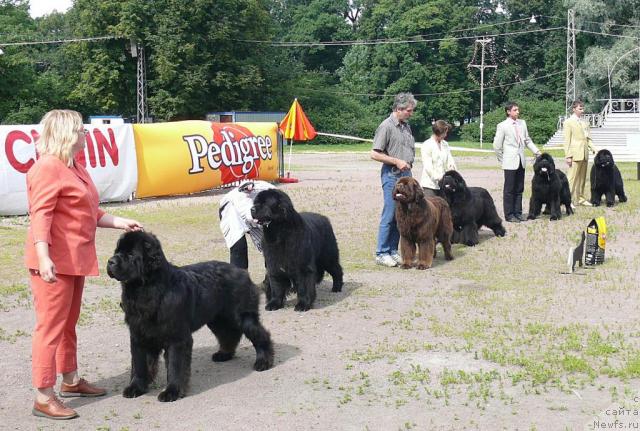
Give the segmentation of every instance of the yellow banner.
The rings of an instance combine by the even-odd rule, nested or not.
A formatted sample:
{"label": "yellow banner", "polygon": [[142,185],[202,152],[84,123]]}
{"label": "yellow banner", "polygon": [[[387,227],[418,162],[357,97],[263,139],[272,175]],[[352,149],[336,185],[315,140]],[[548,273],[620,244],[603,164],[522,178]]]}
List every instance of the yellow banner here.
{"label": "yellow banner", "polygon": [[177,122],[133,125],[138,167],[138,182],[136,196],[142,198],[147,197],[186,194],[205,190],[243,179],[255,178],[270,181],[278,179],[278,164],[277,123],[215,123],[204,121],[183,121]]}

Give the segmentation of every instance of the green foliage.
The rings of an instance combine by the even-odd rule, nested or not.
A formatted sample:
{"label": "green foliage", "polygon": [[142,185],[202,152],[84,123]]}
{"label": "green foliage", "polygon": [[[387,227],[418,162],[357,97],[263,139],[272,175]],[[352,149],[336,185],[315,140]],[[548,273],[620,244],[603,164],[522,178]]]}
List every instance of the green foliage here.
{"label": "green foliage", "polygon": [[[393,97],[397,92],[413,91],[419,102],[410,124],[418,142],[429,136],[431,123],[440,118],[460,125],[479,116],[478,70],[466,67],[474,58],[475,38],[484,34],[515,33],[494,38],[486,62],[497,61],[497,71],[487,70],[484,107],[498,106],[509,100],[557,100],[562,96],[565,62],[565,32],[556,28],[563,26],[567,6],[576,8],[580,28],[638,36],[637,27],[611,27],[610,23],[639,25],[638,9],[630,7],[634,0],[622,0],[611,5],[603,0],[529,0],[502,0],[505,13],[495,13],[495,0],[410,0],[398,2],[393,0],[232,0],[179,2],[172,0],[76,0],[69,12],[31,19],[26,0],[0,0],[0,43],[94,36],[115,35],[115,40],[27,46],[5,46],[0,61],[0,123],[36,123],[46,110],[65,106],[89,114],[119,114],[129,118],[136,113],[136,61],[129,49],[132,38],[146,48],[149,114],[159,121],[203,118],[206,112],[224,110],[286,110],[295,96],[300,98],[318,130],[371,138],[377,124],[390,112]],[[592,101],[606,93],[606,66],[634,47],[632,39],[609,38],[582,32],[577,39],[581,74],[579,93]],[[612,79],[615,96],[635,96],[638,79],[635,54],[621,61]],[[271,46],[270,41],[319,42],[349,40],[380,41],[385,43],[296,46]],[[556,122],[535,130],[527,112],[534,141],[545,141]],[[467,126],[466,139],[478,139],[474,126]],[[536,14],[538,23],[528,23],[531,15]],[[338,141],[321,138],[318,142],[333,143]],[[606,22],[602,26],[588,20]]]}
{"label": "green foliage", "polygon": [[[558,116],[563,114],[564,110],[564,103],[561,101],[539,100],[524,99],[517,101],[520,111],[520,118],[526,121],[529,134],[535,144],[539,147],[545,144],[548,140],[557,130],[557,126]],[[490,142],[495,135],[497,124],[506,119],[504,107],[496,108],[484,115],[484,142]],[[464,140],[479,141],[479,122],[473,122],[463,126],[461,136]]]}
{"label": "green foliage", "polygon": [[[368,110],[366,105],[362,105],[352,98],[338,92],[330,93],[322,93],[306,92],[299,99],[307,115],[317,131],[340,134],[372,139],[379,122],[385,118],[379,118]],[[330,78],[327,73],[307,73],[299,80],[309,88],[326,86],[326,82]],[[341,139],[318,136],[312,143],[317,144],[340,144],[346,142]]]}

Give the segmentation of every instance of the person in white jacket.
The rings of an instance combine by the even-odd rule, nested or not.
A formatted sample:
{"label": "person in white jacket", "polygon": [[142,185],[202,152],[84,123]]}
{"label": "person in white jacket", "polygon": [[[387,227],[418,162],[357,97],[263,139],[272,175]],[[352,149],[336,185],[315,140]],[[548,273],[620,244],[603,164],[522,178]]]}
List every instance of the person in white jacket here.
{"label": "person in white jacket", "polygon": [[426,197],[434,196],[438,196],[440,191],[439,182],[447,170],[457,170],[457,168],[447,142],[445,139],[451,127],[446,121],[440,120],[436,120],[432,125],[433,134],[430,138],[423,142],[421,150],[422,166],[422,174],[420,183],[423,188]]}
{"label": "person in white jacket", "polygon": [[496,133],[493,144],[497,159],[501,165],[504,172],[503,205],[504,216],[507,222],[518,223],[526,220],[522,213],[522,197],[524,189],[525,168],[526,162],[524,148],[528,148],[536,157],[541,154],[529,135],[525,120],[519,119],[519,106],[513,102],[508,102],[505,107],[506,119],[497,125]]}
{"label": "person in white jacket", "polygon": [[220,201],[219,215],[220,219],[220,227],[224,236],[226,244],[230,251],[230,263],[239,268],[248,269],[248,249],[246,235],[248,233],[259,252],[262,252],[262,240],[263,234],[261,226],[254,222],[251,213],[253,202],[259,192],[276,187],[268,182],[257,180],[246,180],[226,194]]}

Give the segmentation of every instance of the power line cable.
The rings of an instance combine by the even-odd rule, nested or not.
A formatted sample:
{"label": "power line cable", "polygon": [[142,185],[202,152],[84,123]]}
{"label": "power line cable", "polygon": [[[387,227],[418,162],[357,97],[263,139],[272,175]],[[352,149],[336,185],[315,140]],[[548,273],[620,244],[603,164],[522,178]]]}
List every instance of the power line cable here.
{"label": "power line cable", "polygon": [[640,25],[627,25],[611,23],[606,23],[584,20],[581,21],[583,22],[590,23],[605,26],[611,26],[624,27],[629,28],[640,29]]}
{"label": "power line cable", "polygon": [[[640,29],[640,25],[631,25],[619,24],[612,22],[602,22],[586,20],[580,20],[580,22],[594,24],[602,26],[612,26],[629,28]],[[560,21],[566,21],[566,18],[562,17],[545,15],[535,15],[541,17],[548,18]]]}
{"label": "power line cable", "polygon": [[585,30],[577,29],[574,31],[581,33],[585,33],[599,35],[615,37],[619,38],[636,39],[634,40],[640,39],[640,36],[631,36],[612,34],[613,33],[597,32]]}
{"label": "power line cable", "polygon": [[560,30],[565,30],[565,27],[553,27],[549,28],[489,34],[427,39],[416,39],[394,40],[390,39],[384,40],[369,40],[347,41],[308,42],[276,42],[261,40],[232,39],[237,42],[270,44],[269,45],[275,47],[310,47],[333,46],[377,45],[392,44],[415,43],[422,43],[473,39],[482,38],[501,37],[505,36],[544,32]]}
{"label": "power line cable", "polygon": [[[321,90],[317,90],[306,88],[300,88],[304,91],[323,93],[356,96],[381,97],[393,97],[396,95],[390,94],[355,93]],[[553,76],[565,73],[565,68],[562,71],[556,72],[541,76],[499,85],[492,86],[483,88],[486,90],[504,87],[542,79]],[[481,91],[478,89],[470,89],[468,90],[459,90],[447,92],[429,93],[413,93],[414,96],[440,96],[444,95],[468,93]]]}
{"label": "power line cable", "polygon": [[76,38],[70,39],[63,39],[47,41],[33,41],[13,42],[5,43],[0,41],[0,46],[4,47],[11,46],[25,46],[29,45],[52,44],[56,44],[76,42],[91,41],[103,40],[114,39],[123,39],[122,37],[114,36],[99,36],[97,37]]}

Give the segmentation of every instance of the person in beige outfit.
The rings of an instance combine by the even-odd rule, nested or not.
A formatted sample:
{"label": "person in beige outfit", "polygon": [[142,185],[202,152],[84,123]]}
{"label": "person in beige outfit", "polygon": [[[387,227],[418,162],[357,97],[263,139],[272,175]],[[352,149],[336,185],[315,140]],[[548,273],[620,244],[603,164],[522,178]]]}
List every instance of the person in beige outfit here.
{"label": "person in beige outfit", "polygon": [[568,177],[573,205],[591,206],[591,203],[585,198],[584,193],[587,172],[588,158],[588,151],[595,154],[590,133],[590,125],[582,119],[584,111],[584,103],[580,100],[575,100],[572,104],[572,108],[573,114],[565,121],[563,126],[565,159],[569,168]]}

